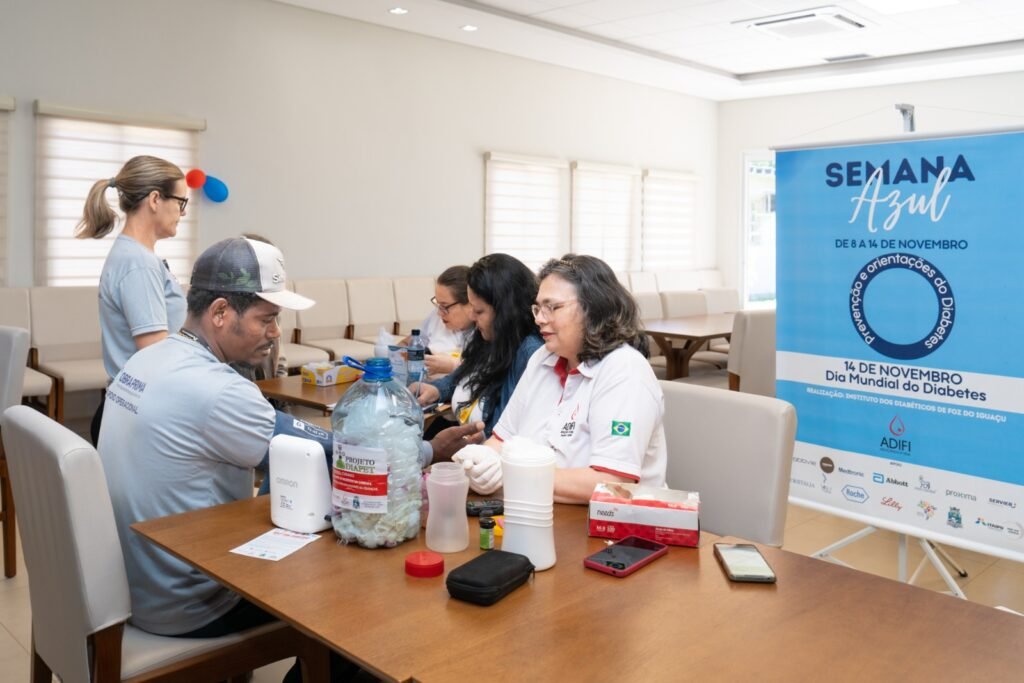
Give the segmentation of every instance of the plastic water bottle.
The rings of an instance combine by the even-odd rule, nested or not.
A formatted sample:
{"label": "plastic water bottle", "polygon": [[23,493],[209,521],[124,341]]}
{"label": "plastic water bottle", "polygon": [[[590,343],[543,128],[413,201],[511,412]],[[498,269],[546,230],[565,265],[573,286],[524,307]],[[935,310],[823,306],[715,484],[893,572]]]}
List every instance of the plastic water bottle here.
{"label": "plastic water bottle", "polygon": [[364,375],[345,394],[335,407],[332,416],[334,447],[332,475],[332,521],[335,532],[342,543],[356,543],[366,548],[393,547],[417,535],[420,529],[421,481],[419,453],[423,430],[422,412],[416,400],[405,387],[393,379],[389,361],[384,358],[371,358],[363,365],[346,356],[345,364],[364,370]]}
{"label": "plastic water bottle", "polygon": [[407,383],[410,385],[417,382],[422,382],[425,378],[425,347],[421,338],[419,329],[413,329],[411,334],[410,341],[407,351]]}

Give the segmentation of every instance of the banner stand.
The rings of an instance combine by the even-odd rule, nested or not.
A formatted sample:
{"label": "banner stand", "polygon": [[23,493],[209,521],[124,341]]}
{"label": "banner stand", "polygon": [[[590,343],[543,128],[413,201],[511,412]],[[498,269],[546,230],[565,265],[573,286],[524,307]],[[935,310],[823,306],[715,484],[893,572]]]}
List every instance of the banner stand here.
{"label": "banner stand", "polygon": [[[926,562],[930,562],[940,576],[949,588],[949,593],[961,599],[967,599],[965,594],[948,571],[941,560],[945,559],[963,579],[968,573],[956,563],[943,548],[924,538],[909,536],[918,542],[925,554],[912,575],[907,579],[907,534],[899,533],[898,566],[898,581],[914,585]],[[830,554],[868,536],[879,529],[873,526],[867,526],[862,529],[810,555],[811,557],[828,561],[849,568],[855,568]]]}

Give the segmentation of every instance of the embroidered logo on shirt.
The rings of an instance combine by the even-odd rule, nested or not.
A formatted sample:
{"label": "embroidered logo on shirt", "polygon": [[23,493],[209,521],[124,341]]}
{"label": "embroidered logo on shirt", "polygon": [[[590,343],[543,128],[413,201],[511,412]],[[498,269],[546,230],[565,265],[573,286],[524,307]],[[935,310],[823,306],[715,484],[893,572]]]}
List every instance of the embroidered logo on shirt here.
{"label": "embroidered logo on shirt", "polygon": [[561,437],[566,438],[572,437],[576,425],[575,420],[571,420],[563,425],[561,432]]}
{"label": "embroidered logo on shirt", "polygon": [[615,421],[613,420],[611,424],[611,434],[614,436],[630,436],[631,430],[631,422]]}

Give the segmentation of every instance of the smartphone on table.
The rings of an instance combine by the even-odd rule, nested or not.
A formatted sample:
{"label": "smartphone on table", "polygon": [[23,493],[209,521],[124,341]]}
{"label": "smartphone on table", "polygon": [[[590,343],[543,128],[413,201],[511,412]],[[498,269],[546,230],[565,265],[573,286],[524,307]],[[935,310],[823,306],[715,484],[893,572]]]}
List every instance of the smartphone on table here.
{"label": "smartphone on table", "polygon": [[599,571],[618,577],[624,577],[666,554],[668,549],[666,545],[635,536],[628,536],[589,556],[584,559],[584,566]]}
{"label": "smartphone on table", "polygon": [[714,554],[730,580],[740,582],[753,582],[774,583],[776,579],[775,573],[756,547],[751,544],[740,544],[714,543]]}

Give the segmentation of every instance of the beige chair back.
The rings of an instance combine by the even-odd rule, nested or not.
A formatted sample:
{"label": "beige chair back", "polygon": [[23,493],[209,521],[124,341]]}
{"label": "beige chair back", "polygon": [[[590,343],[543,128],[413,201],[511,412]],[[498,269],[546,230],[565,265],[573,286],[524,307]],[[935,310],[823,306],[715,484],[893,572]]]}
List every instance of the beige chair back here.
{"label": "beige chair back", "polygon": [[776,310],[748,310],[735,313],[729,353],[728,370],[733,382],[738,380],[740,392],[774,397],[776,392]]}
{"label": "beige chair back", "polygon": [[344,338],[349,324],[348,296],[346,282],[341,279],[311,279],[309,280],[296,280],[294,284],[296,292],[314,300],[316,304],[308,309],[298,312],[296,318],[297,328],[301,330],[302,341],[311,341],[321,339]]}
{"label": "beige chair back", "polygon": [[661,291],[661,295],[664,317],[673,318],[707,315],[707,299],[701,291]]}
{"label": "beige chair back", "polygon": [[430,299],[435,295],[434,289],[435,281],[432,277],[404,277],[394,279],[393,283],[396,313],[400,334],[408,334],[411,329],[420,325],[433,309]]}
{"label": "beige chair back", "polygon": [[666,406],[664,422],[668,455],[666,479],[669,488],[699,492],[701,498],[700,521],[702,530],[721,535],[731,535],[767,545],[779,546],[783,543],[790,475],[796,430],[796,411],[792,405],[782,400],[669,381],[660,381]]}
{"label": "beige chair back", "polygon": [[741,309],[740,299],[738,290],[725,288],[708,288],[700,290],[705,294],[707,305],[707,312],[710,314],[735,312]]}
{"label": "beige chair back", "polygon": [[631,285],[628,272],[618,271],[614,273],[617,280],[627,291],[631,291]]}
{"label": "beige chair back", "polygon": [[392,279],[386,278],[363,278],[347,280],[350,325],[352,325],[351,337],[356,339],[364,337],[376,338],[381,326],[390,334],[397,319]]}
{"label": "beige chair back", "polygon": [[78,287],[35,287],[30,289],[31,315],[31,345],[38,350],[38,359],[41,364],[54,361],[98,359],[102,357],[99,317],[98,287],[94,286]]}
{"label": "beige chair back", "polygon": [[633,296],[638,305],[641,321],[662,319],[664,317],[661,296],[656,292],[643,292],[639,293],[634,293]]}
{"label": "beige chair back", "polygon": [[31,330],[30,299],[28,288],[0,288],[0,325],[15,327]]}
{"label": "beige chair back", "polygon": [[20,404],[22,398],[25,372],[29,349],[29,330],[17,327],[0,326],[0,412],[11,406]]}

